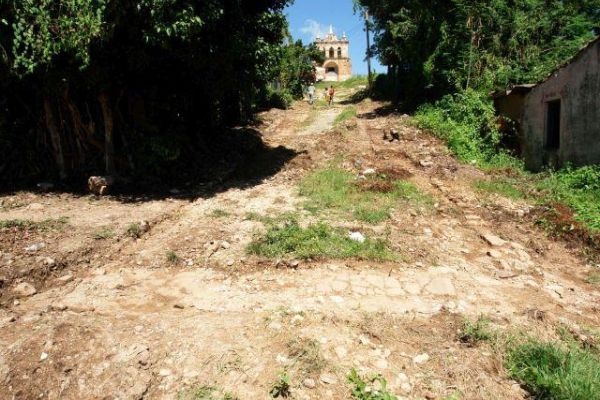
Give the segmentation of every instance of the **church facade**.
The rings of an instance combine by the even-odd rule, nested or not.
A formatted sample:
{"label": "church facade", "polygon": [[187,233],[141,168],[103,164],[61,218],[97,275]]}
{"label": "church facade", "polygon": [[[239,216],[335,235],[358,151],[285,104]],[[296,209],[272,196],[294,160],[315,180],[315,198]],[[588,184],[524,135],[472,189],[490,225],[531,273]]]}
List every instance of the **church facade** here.
{"label": "church facade", "polygon": [[352,65],[349,53],[349,41],[345,33],[340,39],[334,32],[331,26],[329,32],[325,38],[317,38],[315,42],[316,46],[325,54],[325,60],[322,66],[317,66],[317,81],[336,82],[348,80],[352,75]]}

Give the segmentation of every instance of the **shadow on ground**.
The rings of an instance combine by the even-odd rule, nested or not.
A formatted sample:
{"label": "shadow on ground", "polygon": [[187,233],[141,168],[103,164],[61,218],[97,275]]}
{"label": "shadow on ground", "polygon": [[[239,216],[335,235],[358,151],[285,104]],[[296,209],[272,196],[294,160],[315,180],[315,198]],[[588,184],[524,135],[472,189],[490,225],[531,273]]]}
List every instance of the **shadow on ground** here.
{"label": "shadow on ground", "polygon": [[[119,178],[107,197],[126,203],[133,203],[172,198],[192,201],[198,198],[209,198],[221,192],[234,188],[248,188],[259,184],[264,180],[275,175],[301,153],[282,146],[273,148],[264,143],[260,133],[252,128],[235,128],[198,148],[189,151],[185,159],[173,164],[161,177],[139,174],[137,178],[127,177]],[[25,191],[64,194],[85,197],[96,197],[88,193],[86,176],[81,176],[66,182],[47,181],[42,184],[24,185],[20,187],[5,189],[0,188],[0,195],[11,195],[18,191]],[[51,190],[44,189],[51,185]]]}

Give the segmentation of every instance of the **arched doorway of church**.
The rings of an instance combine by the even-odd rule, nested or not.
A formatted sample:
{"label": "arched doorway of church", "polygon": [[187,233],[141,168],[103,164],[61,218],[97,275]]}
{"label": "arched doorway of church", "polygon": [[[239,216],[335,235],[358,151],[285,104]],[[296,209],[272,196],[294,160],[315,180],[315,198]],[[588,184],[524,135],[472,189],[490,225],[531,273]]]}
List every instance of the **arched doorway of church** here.
{"label": "arched doorway of church", "polygon": [[331,62],[324,64],[325,72],[325,81],[333,81],[335,82],[339,80],[339,68],[337,64],[332,62]]}

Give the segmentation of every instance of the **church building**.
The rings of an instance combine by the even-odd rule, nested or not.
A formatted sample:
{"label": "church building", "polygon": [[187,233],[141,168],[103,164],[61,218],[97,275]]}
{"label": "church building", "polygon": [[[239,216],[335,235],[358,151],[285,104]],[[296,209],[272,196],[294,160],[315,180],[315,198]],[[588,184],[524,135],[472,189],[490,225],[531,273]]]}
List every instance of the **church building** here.
{"label": "church building", "polygon": [[345,33],[340,39],[333,31],[333,27],[331,25],[329,31],[325,38],[317,38],[315,42],[316,46],[325,53],[325,60],[322,66],[317,67],[317,81],[336,82],[348,80],[352,75],[352,66],[349,51],[349,41]]}

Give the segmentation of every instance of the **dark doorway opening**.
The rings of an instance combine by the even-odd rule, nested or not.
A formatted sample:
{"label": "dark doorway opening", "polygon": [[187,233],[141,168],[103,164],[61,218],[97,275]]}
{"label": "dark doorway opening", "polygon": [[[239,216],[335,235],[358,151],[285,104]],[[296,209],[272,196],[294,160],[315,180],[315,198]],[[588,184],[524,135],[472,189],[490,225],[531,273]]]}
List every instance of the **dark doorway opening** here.
{"label": "dark doorway opening", "polygon": [[561,116],[561,100],[555,100],[547,103],[547,110],[546,133],[546,148],[551,150],[555,150],[560,148],[560,138]]}

